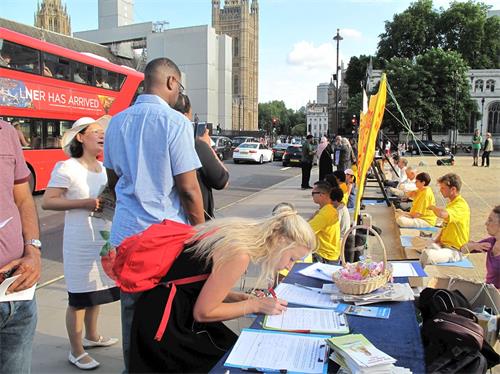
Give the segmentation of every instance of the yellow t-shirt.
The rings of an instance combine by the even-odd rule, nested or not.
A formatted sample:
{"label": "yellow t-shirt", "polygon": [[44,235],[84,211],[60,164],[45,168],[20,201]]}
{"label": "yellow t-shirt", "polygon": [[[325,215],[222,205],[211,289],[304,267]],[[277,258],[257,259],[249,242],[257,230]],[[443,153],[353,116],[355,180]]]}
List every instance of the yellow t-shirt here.
{"label": "yellow t-shirt", "polygon": [[432,210],[426,209],[430,205],[435,205],[435,197],[433,191],[428,185],[421,190],[417,190],[413,202],[410,213],[420,213],[421,215],[419,218],[427,222],[433,227],[436,223],[437,217]]}
{"label": "yellow t-shirt", "polygon": [[452,247],[456,249],[460,248],[469,241],[470,229],[470,209],[466,201],[459,195],[454,200],[449,202],[446,207],[446,210],[449,216],[444,222],[443,228],[441,232],[440,240],[442,247]]}
{"label": "yellow t-shirt", "polygon": [[342,182],[339,183],[339,187],[343,192],[344,194],[342,199],[342,203],[347,206],[347,204],[349,196],[348,191],[348,187],[346,183]]}
{"label": "yellow t-shirt", "polygon": [[327,204],[319,210],[317,214],[309,221],[309,223],[316,235],[318,243],[318,249],[317,251],[318,255],[328,260],[337,260],[340,255],[340,225],[337,210],[332,204]]}

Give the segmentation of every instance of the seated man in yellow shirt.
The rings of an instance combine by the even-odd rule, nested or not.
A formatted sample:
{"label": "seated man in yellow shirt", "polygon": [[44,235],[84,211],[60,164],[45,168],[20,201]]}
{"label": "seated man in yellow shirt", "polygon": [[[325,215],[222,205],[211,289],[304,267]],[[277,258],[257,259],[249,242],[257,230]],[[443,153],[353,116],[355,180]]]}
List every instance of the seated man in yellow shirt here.
{"label": "seated man in yellow shirt", "polygon": [[433,211],[427,208],[435,205],[435,197],[432,190],[429,186],[431,179],[430,174],[423,172],[416,175],[416,184],[417,190],[409,192],[406,195],[412,199],[413,203],[410,212],[406,212],[401,210],[396,210],[396,221],[400,227],[415,227],[419,228],[426,227],[431,227],[435,225],[437,218]]}
{"label": "seated man in yellow shirt", "polygon": [[[347,206],[347,204],[349,196],[349,191],[350,193],[348,186],[346,182],[346,175],[344,171],[340,170],[337,170],[332,173],[337,183],[339,188],[343,191],[344,195],[342,199],[342,203]],[[332,184],[332,188],[336,186]],[[327,181],[331,181],[328,178]]]}
{"label": "seated man in yellow shirt", "polygon": [[470,229],[470,209],[467,203],[460,194],[462,182],[458,174],[450,173],[439,178],[438,182],[441,194],[444,198],[448,198],[449,202],[444,209],[431,205],[427,208],[433,211],[435,215],[443,219],[443,227],[431,246],[423,250],[420,261],[423,265],[448,262],[456,262],[463,259],[460,248],[469,241]]}
{"label": "seated man in yellow shirt", "polygon": [[340,254],[340,225],[337,211],[333,204],[330,196],[331,186],[328,182],[324,181],[315,182],[312,192],[312,197],[314,202],[319,205],[320,209],[316,212],[309,222],[316,235],[318,246],[317,252],[312,255],[315,261],[326,263],[337,264]]}

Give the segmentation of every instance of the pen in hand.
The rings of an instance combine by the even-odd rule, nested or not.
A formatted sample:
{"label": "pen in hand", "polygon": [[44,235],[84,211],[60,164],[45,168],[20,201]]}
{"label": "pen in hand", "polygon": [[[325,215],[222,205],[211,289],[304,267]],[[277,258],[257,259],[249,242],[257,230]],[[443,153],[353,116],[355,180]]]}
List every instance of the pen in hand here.
{"label": "pen in hand", "polygon": [[269,292],[275,300],[277,300],[277,296],[276,293],[272,287],[269,287],[268,290]]}

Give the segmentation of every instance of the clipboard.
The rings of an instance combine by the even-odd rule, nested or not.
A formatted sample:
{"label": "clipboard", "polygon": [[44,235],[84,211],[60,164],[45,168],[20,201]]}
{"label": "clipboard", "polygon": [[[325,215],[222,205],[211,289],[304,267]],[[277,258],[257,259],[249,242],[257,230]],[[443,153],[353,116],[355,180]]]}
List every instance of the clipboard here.
{"label": "clipboard", "polygon": [[[330,309],[308,308],[288,308],[285,312],[279,316],[265,316],[262,327],[266,330],[302,333],[325,334],[332,334],[337,335],[348,334],[350,330],[348,324],[347,319],[344,314]],[[336,321],[333,323],[339,326],[336,328],[322,330],[311,328],[312,324],[303,323],[304,325],[297,324],[294,328],[278,327],[271,326],[270,319],[274,319],[285,318],[286,313],[296,314],[304,320],[307,316],[301,315],[299,313],[308,314],[314,314],[310,317],[317,320],[332,318]],[[289,325],[293,325],[295,321],[285,321]]]}
{"label": "clipboard", "polygon": [[[224,364],[225,367],[231,367],[253,372],[263,372],[296,373],[327,374],[328,368],[328,357],[329,349],[326,339],[330,338],[330,335],[320,335],[250,329],[243,329],[239,337]],[[304,349],[303,344],[296,344],[299,342],[306,342],[311,344],[308,347],[314,347],[312,353],[316,357],[305,357],[305,360],[289,360],[288,357],[295,357],[293,351],[284,352],[289,346],[298,348],[304,354],[311,353],[308,349]],[[276,356],[287,356],[282,358],[282,362],[273,361],[272,351],[278,351]],[[273,350],[266,350],[262,343],[267,341],[270,344],[274,344]],[[308,368],[293,365],[307,365],[312,363],[314,368]],[[264,365],[260,364],[266,360],[268,360],[268,364]],[[259,353],[264,353],[268,356],[264,358]],[[253,343],[249,346],[247,345],[248,341]],[[274,349],[279,346],[279,350]]]}

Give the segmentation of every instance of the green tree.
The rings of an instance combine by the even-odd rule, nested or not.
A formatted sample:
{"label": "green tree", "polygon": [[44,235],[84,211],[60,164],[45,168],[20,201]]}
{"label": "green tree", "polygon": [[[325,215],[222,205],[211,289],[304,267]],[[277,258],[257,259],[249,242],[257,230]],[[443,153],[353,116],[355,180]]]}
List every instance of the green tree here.
{"label": "green tree", "polygon": [[[258,103],[258,115],[260,128],[270,133],[275,128],[277,134],[284,134],[289,135],[293,127],[299,124],[302,124],[306,122],[305,111],[305,107],[301,108],[297,111],[287,108],[283,101],[276,100],[266,103]],[[277,120],[273,125],[273,119]]]}
{"label": "green tree", "polygon": [[490,7],[481,2],[477,3],[471,0],[464,2],[453,1],[448,9],[434,10],[432,0],[418,0],[410,5],[406,10],[399,14],[394,15],[392,21],[386,21],[385,32],[381,34],[377,52],[377,56],[387,61],[394,57],[413,59],[434,48],[440,48],[459,52],[470,67],[474,69],[491,68],[500,68],[500,17],[493,17],[487,18],[487,11]]}
{"label": "green tree", "polygon": [[291,135],[294,136],[301,136],[306,135],[306,124],[302,123],[303,124],[298,124],[292,127],[291,131]]}
{"label": "green tree", "polygon": [[440,112],[441,124],[432,124],[428,130],[428,135],[432,129],[436,127],[440,129],[451,129],[456,127],[460,130],[466,130],[468,126],[468,119],[470,114],[475,112],[478,116],[476,102],[470,98],[470,85],[467,73],[469,67],[462,57],[460,53],[453,51],[446,51],[436,48],[421,56],[417,57],[417,64],[420,65],[420,71],[425,73],[423,76],[423,83],[424,87],[433,87],[434,93],[427,96],[427,100],[431,101],[433,105],[430,109],[433,112]]}
{"label": "green tree", "polygon": [[[388,64],[386,72],[389,83],[395,98],[414,132],[425,131],[428,138],[432,140],[432,132],[453,129],[456,123],[459,130],[465,130],[470,113],[477,112],[476,104],[470,97],[469,79],[467,77],[468,66],[459,53],[435,48],[412,60],[404,58],[393,58]],[[400,123],[402,119],[393,100],[388,95],[383,125],[385,129],[394,132],[399,132],[404,126]]]}
{"label": "green tree", "polygon": [[434,47],[439,46],[439,39],[436,30],[436,25],[439,18],[439,13],[434,10],[432,0],[419,0],[410,5],[408,9],[399,14],[395,14],[392,21],[386,21],[385,26],[385,32],[379,35],[380,39],[378,46],[377,56],[388,61],[393,57],[412,58],[425,52]]}
{"label": "green tree", "polygon": [[354,115],[359,126],[360,113],[361,113],[363,103],[362,105],[363,96],[362,92],[359,92],[353,96],[349,97],[347,105],[348,107],[345,113],[345,119],[347,122],[347,128],[353,130],[351,121]]}
{"label": "green tree", "polygon": [[482,3],[477,3],[470,1],[465,2],[453,2],[448,9],[443,11],[440,17],[438,25],[438,31],[442,39],[441,45],[443,49],[459,51],[466,62],[472,67],[478,69],[496,68],[500,67],[499,57],[500,53],[500,21],[498,17],[493,17],[487,18],[487,12],[490,7]]}

